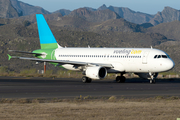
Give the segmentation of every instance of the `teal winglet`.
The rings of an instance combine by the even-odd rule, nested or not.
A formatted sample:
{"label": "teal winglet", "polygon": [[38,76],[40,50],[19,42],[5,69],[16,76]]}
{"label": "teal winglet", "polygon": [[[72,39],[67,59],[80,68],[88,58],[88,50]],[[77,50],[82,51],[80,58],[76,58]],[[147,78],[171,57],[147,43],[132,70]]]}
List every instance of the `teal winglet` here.
{"label": "teal winglet", "polygon": [[7,56],[8,55],[8,60],[9,60],[13,57],[8,54],[7,54]]}

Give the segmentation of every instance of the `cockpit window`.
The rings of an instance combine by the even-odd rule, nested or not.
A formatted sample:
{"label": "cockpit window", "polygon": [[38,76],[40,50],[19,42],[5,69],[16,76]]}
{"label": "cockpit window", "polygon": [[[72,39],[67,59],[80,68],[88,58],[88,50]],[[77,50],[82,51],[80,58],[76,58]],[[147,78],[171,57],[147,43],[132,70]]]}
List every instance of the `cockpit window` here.
{"label": "cockpit window", "polygon": [[165,55],[162,55],[162,58],[169,58]]}
{"label": "cockpit window", "polygon": [[161,54],[160,56],[159,54],[157,58],[161,58]]}
{"label": "cockpit window", "polygon": [[166,55],[155,55],[154,58],[168,58],[168,56]]}

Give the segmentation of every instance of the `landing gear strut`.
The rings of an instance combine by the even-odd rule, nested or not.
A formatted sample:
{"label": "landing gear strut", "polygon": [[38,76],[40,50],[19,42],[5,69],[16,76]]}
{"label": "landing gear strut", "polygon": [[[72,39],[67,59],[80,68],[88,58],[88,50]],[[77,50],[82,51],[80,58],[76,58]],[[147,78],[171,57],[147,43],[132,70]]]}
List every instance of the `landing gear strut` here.
{"label": "landing gear strut", "polygon": [[152,74],[151,71],[149,74],[151,78],[150,79],[150,84],[155,84],[156,83],[155,76],[157,77],[157,74],[156,73]]}
{"label": "landing gear strut", "polygon": [[155,79],[150,79],[150,84],[155,84],[156,83]]}
{"label": "landing gear strut", "polygon": [[92,79],[89,78],[85,76],[82,77],[82,82],[85,83],[91,83]]}
{"label": "landing gear strut", "polygon": [[123,75],[122,73],[121,76],[117,76],[116,78],[116,82],[119,83],[123,83],[127,80],[126,79]]}

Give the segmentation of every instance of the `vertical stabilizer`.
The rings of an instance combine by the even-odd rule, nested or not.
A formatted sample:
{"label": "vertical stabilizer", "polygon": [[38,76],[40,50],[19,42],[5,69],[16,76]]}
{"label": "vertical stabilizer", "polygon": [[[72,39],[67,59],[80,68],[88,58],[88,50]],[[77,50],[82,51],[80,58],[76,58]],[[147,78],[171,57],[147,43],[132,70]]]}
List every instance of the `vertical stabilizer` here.
{"label": "vertical stabilizer", "polygon": [[41,49],[50,49],[61,48],[61,47],[57,42],[47,23],[43,15],[41,14],[36,14],[37,23],[39,35]]}

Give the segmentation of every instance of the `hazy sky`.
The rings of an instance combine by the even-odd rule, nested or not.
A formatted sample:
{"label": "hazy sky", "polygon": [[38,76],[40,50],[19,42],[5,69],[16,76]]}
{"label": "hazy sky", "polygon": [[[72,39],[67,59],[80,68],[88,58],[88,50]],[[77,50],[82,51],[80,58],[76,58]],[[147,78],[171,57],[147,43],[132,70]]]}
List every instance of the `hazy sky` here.
{"label": "hazy sky", "polygon": [[159,11],[162,11],[166,5],[176,9],[180,10],[180,0],[18,0],[27,3],[31,5],[43,7],[44,9],[50,11],[48,12],[53,12],[60,9],[66,9],[73,10],[82,7],[89,7],[96,8],[96,9],[104,4],[108,7],[111,5],[117,7],[127,7],[135,11],[138,11],[151,14],[155,14]]}

